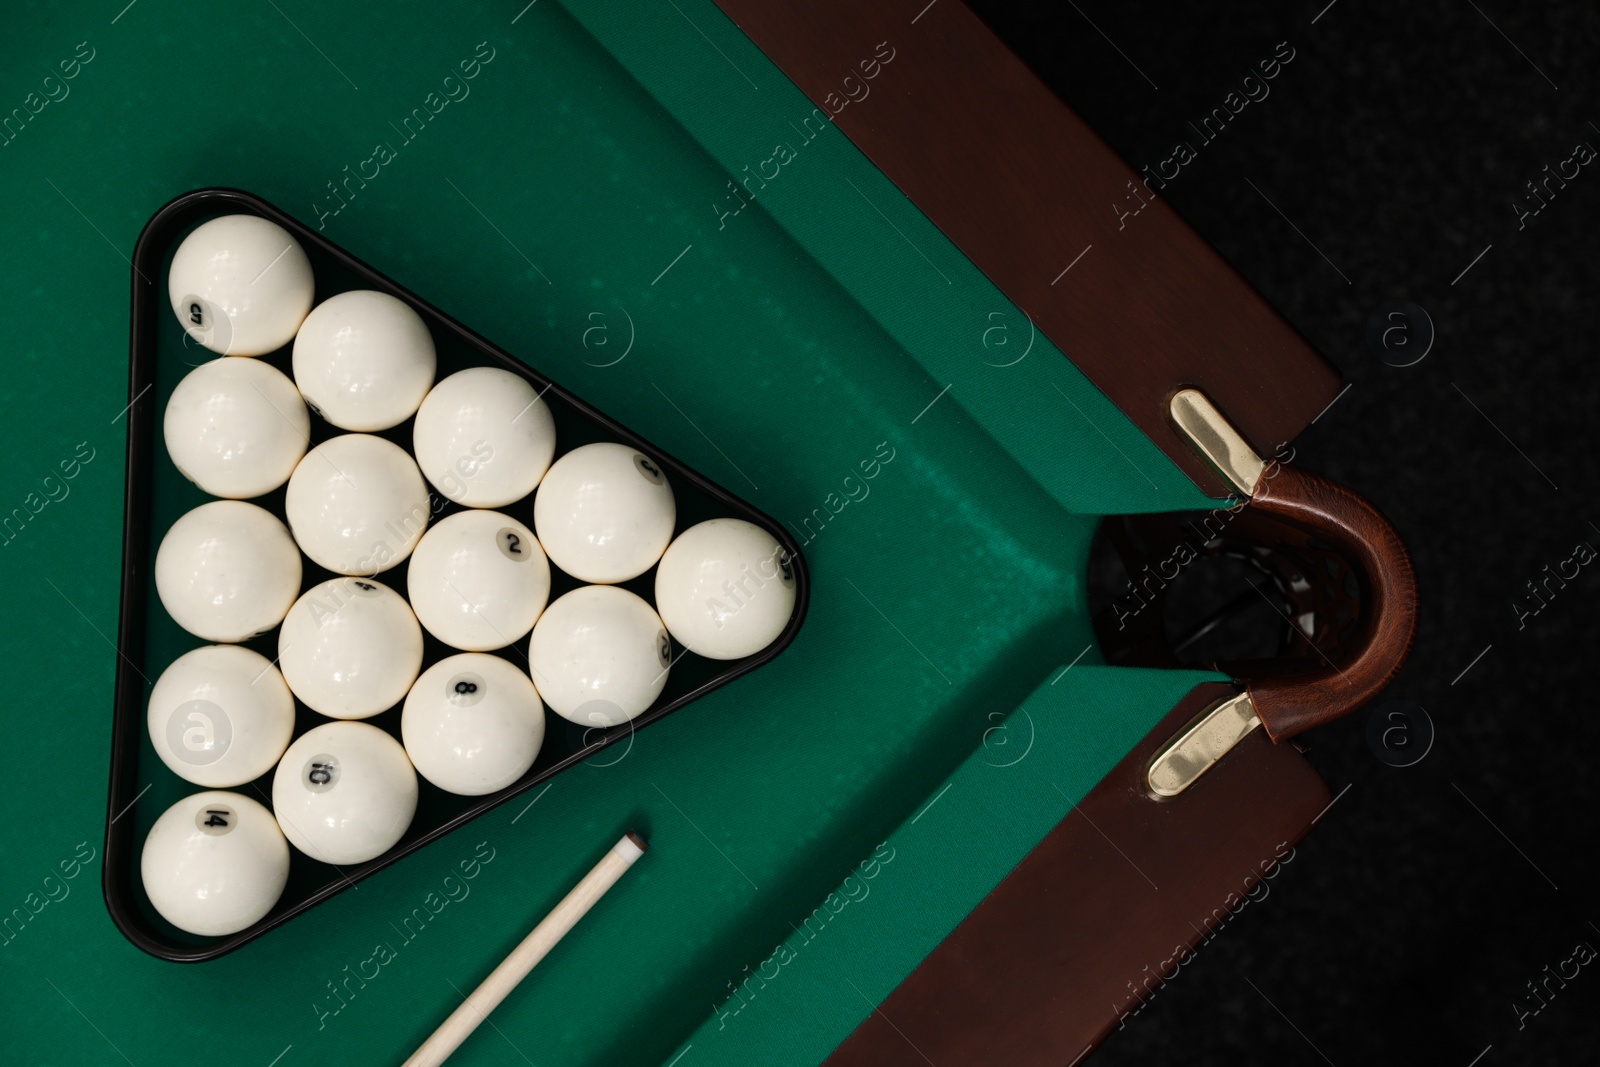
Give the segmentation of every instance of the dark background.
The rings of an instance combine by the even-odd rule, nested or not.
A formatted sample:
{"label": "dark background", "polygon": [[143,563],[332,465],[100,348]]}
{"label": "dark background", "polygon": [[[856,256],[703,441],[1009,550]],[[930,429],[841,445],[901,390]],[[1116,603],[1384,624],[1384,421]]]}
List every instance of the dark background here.
{"label": "dark background", "polygon": [[[1367,743],[1368,710],[1301,738],[1339,800],[1271,884],[1270,896],[1246,909],[1094,1057],[1098,1065],[1594,1063],[1600,1028],[1600,961],[1585,968],[1536,1013],[1527,985],[1569,958],[1580,941],[1600,950],[1600,907],[1595,907],[1597,627],[1592,616],[1600,559],[1519,624],[1513,602],[1535,606],[1524,585],[1571,557],[1579,541],[1600,548],[1600,441],[1593,327],[1600,158],[1520,225],[1514,202],[1535,206],[1524,185],[1600,138],[1592,71],[1600,52],[1600,5],[1474,2],[1254,4],[971,0],[976,11],[1136,169],[1167,157],[1196,121],[1286,40],[1296,56],[1162,195],[1342,371],[1351,388],[1297,442],[1297,462],[1355,488],[1386,512],[1413,550],[1423,602],[1416,649],[1387,696],[1426,708],[1435,731],[1431,750],[1411,767],[1388,766]],[[1426,358],[1404,369],[1386,364],[1367,342],[1368,317],[1396,298],[1422,306],[1436,334]]]}

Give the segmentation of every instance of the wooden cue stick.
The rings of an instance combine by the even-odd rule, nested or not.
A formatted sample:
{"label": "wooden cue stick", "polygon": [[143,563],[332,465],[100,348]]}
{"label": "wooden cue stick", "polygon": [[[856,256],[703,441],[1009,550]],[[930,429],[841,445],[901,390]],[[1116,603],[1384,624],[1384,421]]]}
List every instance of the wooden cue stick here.
{"label": "wooden cue stick", "polygon": [[402,1067],[436,1067],[445,1061],[503,999],[620,878],[648,847],[643,838],[630,830],[597,864],[420,1046]]}

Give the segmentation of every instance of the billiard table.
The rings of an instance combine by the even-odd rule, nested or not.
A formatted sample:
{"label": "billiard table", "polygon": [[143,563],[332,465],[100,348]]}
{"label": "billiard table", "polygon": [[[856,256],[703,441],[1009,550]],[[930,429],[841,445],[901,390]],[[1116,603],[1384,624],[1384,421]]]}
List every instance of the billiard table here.
{"label": "billiard table", "polygon": [[[17,1063],[400,1061],[625,830],[647,836],[651,851],[455,1056],[458,1063],[725,1064],[921,1061],[898,1022],[956,1049],[991,1023],[949,1017],[951,983],[1011,958],[1020,981],[1040,963],[986,898],[1038,916],[1064,876],[1082,880],[1058,900],[1065,930],[1171,923],[1112,854],[1084,861],[1090,813],[1124,820],[1148,872],[1205,894],[1251,884],[1329,798],[1287,739],[1368,699],[1398,663],[1415,620],[1403,550],[1358,502],[1288,464],[1282,447],[1338,395],[1338,375],[1157,197],[1134,219],[1113,210],[1138,179],[958,2],[817,3],[802,11],[741,0],[618,0],[214,8],[186,0],[86,13],[39,7],[11,13],[0,56],[13,78],[0,173],[16,313],[8,317],[3,572],[17,607],[3,619],[16,721],[38,724],[5,758],[0,986],[19,1021],[7,1041]],[[209,186],[248,189],[785,525],[812,576],[807,619],[782,655],[221,957],[182,965],[141,952],[112,922],[97,883],[125,888],[137,858],[107,839],[141,840],[177,787],[134,782],[131,801],[107,792],[115,678],[150,673],[117,651],[130,408],[160,400],[128,388],[129,291],[134,243],[149,217],[176,195]],[[1235,509],[1246,499],[1224,448],[1173,413],[1181,389],[1209,397],[1219,425],[1284,476],[1244,509],[1305,520],[1357,558],[1372,627],[1348,638],[1340,668],[1313,680],[1109,661],[1085,587],[1091,545],[1105,517]],[[1256,693],[1260,722],[1183,797],[1151,794],[1148,768],[1174,736],[1242,691]],[[1051,949],[1042,1002],[1079,1000],[1071,975],[1121,988],[1130,947],[1109,936],[1070,959]],[[1099,1041],[1135,992],[1070,1031]],[[181,652],[184,635],[151,620],[154,647]],[[1200,873],[1247,855],[1245,869],[1206,880]],[[1215,848],[1171,849],[1212,829]],[[1052,1023],[1033,1017],[1009,1029],[1043,1035]],[[176,501],[187,488],[172,477],[153,490]]]}

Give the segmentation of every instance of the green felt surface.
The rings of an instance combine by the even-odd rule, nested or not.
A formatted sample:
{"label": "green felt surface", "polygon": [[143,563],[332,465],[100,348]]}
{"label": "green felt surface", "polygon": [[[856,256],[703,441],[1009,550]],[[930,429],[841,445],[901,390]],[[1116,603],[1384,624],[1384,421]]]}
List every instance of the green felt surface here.
{"label": "green felt surface", "polygon": [[[983,745],[986,732],[1091,645],[1082,577],[1096,514],[1203,506],[1206,499],[1073,368],[1026,320],[833,128],[800,141],[811,106],[706,0],[480,5],[208,5],[142,0],[125,10],[13,6],[0,42],[0,116],[19,108],[0,150],[0,240],[8,279],[0,459],[0,574],[13,606],[0,621],[13,722],[31,728],[1,756],[0,994],[15,1019],[5,1054],[14,1063],[400,1061],[626,828],[644,831],[653,850],[457,1056],[470,1063],[606,1064],[669,1061],[740,980]],[[784,522],[803,540],[815,581],[810,619],[778,661],[642,733],[630,748],[564,774],[528,808],[514,802],[224,959],[191,967],[160,962],[131,947],[109,921],[99,889],[122,524],[129,252],[146,218],[177,192],[234,185],[262,195]],[[1026,790],[971,809],[954,786],[934,810],[979,833],[959,891],[940,898],[946,926],[1194,682],[1188,675],[1143,683],[1093,665],[1092,647],[1047,703],[1050,724],[1096,739],[1039,766]],[[861,988],[876,998],[917,962],[933,929],[883,926],[895,946]],[[794,156],[739,215],[721,216],[730,176],[771,157],[782,140]],[[331,192],[382,143],[393,153],[372,179]],[[796,1063],[843,1033],[793,1033]],[[883,874],[922,870],[914,840]],[[128,816],[146,825],[160,812],[152,791]],[[746,1015],[744,1034],[791,1032]],[[444,82],[479,54],[474,78]]]}
{"label": "green felt surface", "polygon": [[1146,733],[1148,708],[1174,706],[1195,686],[1219,677],[1205,672],[1132,670],[1080,665],[1042,684],[1010,715],[996,720],[982,743],[922,806],[842,877],[839,884],[808,913],[792,917],[793,931],[734,976],[714,1012],[675,1055],[696,1067],[821,1062],[904,977],[903,960],[928,954],[994,887],[994,872],[1013,868],[1083,797],[1081,784],[1101,778]]}

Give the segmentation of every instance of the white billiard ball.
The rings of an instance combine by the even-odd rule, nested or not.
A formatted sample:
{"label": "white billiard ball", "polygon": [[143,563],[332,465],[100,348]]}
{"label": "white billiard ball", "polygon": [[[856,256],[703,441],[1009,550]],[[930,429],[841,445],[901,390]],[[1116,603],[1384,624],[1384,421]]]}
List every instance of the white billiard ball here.
{"label": "white billiard ball", "polygon": [[364,434],[348,434],[327,440],[309,451],[290,477],[284,503],[290,531],[305,554],[324,568],[339,574],[371,576],[393,567],[407,558],[424,532],[431,514],[430,495],[415,462],[402,448],[382,438]]}
{"label": "white billiard ball", "polygon": [[159,598],[171,617],[188,632],[210,641],[229,643],[242,641],[271,629],[280,622],[299,591],[302,574],[300,554],[283,523],[259,506],[239,501],[225,500],[209,502],[185,514],[166,532],[156,553],[155,578]]}
{"label": "white billiard ball", "polygon": [[436,369],[436,349],[425,322],[408,304],[389,294],[370,290],[353,290],[334,295],[312,310],[294,339],[293,376],[307,401],[320,416],[341,429],[368,432],[391,428],[413,415],[432,386]]}
{"label": "white billiard ball", "polygon": [[551,709],[579,725],[608,727],[630,720],[650,707],[665,685],[671,663],[671,646],[667,631],[650,605],[632,592],[613,586],[584,586],[567,593],[549,605],[533,629],[529,653],[530,672],[540,696]]}
{"label": "white billiard ball", "polygon": [[287,882],[290,858],[286,840],[271,812],[251,798],[233,792],[210,791],[187,796],[169,807],[156,821],[145,840],[141,857],[141,876],[146,893],[158,913],[175,926],[190,933],[209,936],[229,935],[244,930],[266,916],[277,902]]}
{"label": "white billiard ball", "polygon": [[796,598],[795,578],[787,552],[769,532],[748,521],[724,518],[702,522],[680,534],[665,551],[655,577],[655,605],[668,630],[682,645],[698,655],[717,660],[731,660],[751,655],[773,643],[792,617]]}
{"label": "white billiard ball", "polygon": [[367,723],[338,722],[315,727],[297,739],[281,759],[274,777],[272,799],[279,826],[292,845],[315,860],[335,865],[359,864],[385,853],[399,841],[413,820],[418,798],[417,776],[403,747],[391,735]]}
{"label": "white billiard ball", "polygon": [[534,527],[546,552],[556,566],[584,582],[610,584],[638,577],[658,561],[670,541],[676,518],[674,493],[658,463],[629,446],[607,442],[578,447],[560,458],[546,473],[534,502]]}
{"label": "white billiard ball", "polygon": [[533,764],[543,742],[545,723],[542,703],[528,675],[502,658],[481,653],[463,653],[443,659],[421,675],[405,701],[401,725],[404,746],[419,775],[450,793],[473,796],[495,792],[516,782]]}
{"label": "white billiard ball", "polygon": [[427,531],[413,552],[407,571],[407,589],[412,607],[424,628],[447,645],[467,651],[486,651],[504,647],[525,637],[547,604],[551,574],[544,554],[531,529],[501,512],[470,509],[444,519]]}
{"label": "white billiard ball", "polygon": [[262,495],[283,486],[307,449],[311,422],[299,392],[287,376],[269,364],[255,360],[220,357],[195,367],[177,385],[164,412],[163,431],[167,452],[180,473],[210,495],[241,500]]}
{"label": "white billiard ball", "polygon": [[314,282],[310,261],[297,241],[281,226],[255,215],[220,216],[199,226],[184,239],[174,255],[168,276],[169,299],[173,310],[189,335],[204,347],[225,355],[256,356],[275,351],[291,341],[312,307]]}
{"label": "white billiard ball", "polygon": [[509,371],[490,367],[474,367],[452,374],[435,385],[422,402],[414,424],[413,441],[418,464],[431,483],[448,499],[472,507],[501,507],[531,494],[549,467],[555,448],[555,425],[548,407],[528,380]]}
{"label": "white billiard ball", "polygon": [[293,697],[277,667],[259,653],[236,645],[213,645],[192,650],[175,660],[158,678],[150,694],[146,723],[153,748],[167,767],[186,780],[212,789],[245,785],[274,767],[292,738],[295,716]]}
{"label": "white billiard ball", "polygon": [[399,594],[370,578],[333,578],[310,589],[291,606],[279,632],[279,666],[289,687],[310,709],[335,719],[363,719],[380,713],[402,701],[420,671],[423,652],[422,632],[413,611]]}

